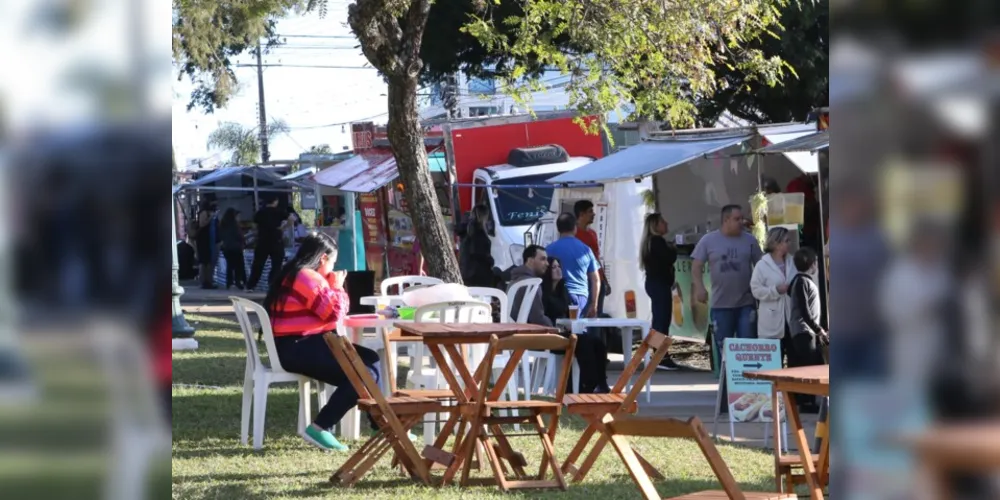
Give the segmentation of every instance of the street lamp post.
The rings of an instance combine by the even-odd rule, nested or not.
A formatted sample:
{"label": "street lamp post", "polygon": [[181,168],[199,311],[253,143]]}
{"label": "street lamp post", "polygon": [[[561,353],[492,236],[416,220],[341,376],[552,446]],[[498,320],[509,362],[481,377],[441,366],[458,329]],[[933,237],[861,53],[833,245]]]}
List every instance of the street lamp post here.
{"label": "street lamp post", "polygon": [[172,258],[172,274],[171,278],[172,292],[172,338],[190,338],[194,336],[195,330],[186,322],[180,302],[180,298],[184,292],[183,288],[179,285],[179,268],[176,244],[176,222],[175,205],[176,201],[172,193],[171,198],[171,222],[172,232],[171,236]]}

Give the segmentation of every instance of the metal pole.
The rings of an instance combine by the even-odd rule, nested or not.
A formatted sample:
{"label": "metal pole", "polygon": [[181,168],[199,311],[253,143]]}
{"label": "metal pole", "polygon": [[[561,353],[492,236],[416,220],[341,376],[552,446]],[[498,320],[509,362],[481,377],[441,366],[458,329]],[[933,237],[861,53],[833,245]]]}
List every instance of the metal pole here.
{"label": "metal pole", "polygon": [[267,126],[265,108],[263,71],[261,49],[259,41],[256,48],[256,53],[258,80],[259,116],[259,133],[261,148],[261,157],[263,162],[270,161]]}
{"label": "metal pole", "polygon": [[179,283],[179,268],[176,244],[176,219],[175,206],[176,200],[172,193],[171,198],[171,210],[172,240],[171,244],[172,252],[172,274],[171,278],[172,292],[172,338],[190,338],[194,336],[195,330],[186,322],[180,302],[180,297],[184,294],[184,290]]}

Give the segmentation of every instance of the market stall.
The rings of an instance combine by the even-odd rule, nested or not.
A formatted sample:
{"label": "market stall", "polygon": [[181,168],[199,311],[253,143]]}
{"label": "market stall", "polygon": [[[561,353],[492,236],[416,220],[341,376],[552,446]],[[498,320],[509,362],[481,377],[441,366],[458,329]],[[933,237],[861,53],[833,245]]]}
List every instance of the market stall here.
{"label": "market stall", "polygon": [[[217,204],[219,217],[230,207],[240,212],[239,225],[246,238],[247,245],[244,251],[244,263],[248,275],[253,259],[255,241],[252,218],[261,205],[264,198],[278,196],[279,208],[287,210],[291,205],[290,193],[314,193],[314,186],[288,173],[288,167],[256,166],[246,166],[222,167],[180,186],[174,191],[174,195],[189,214],[189,220],[197,220],[198,208],[203,201],[213,201]],[[227,262],[217,253],[213,276],[215,286],[225,287]],[[271,269],[269,260],[265,265],[257,290],[266,291]],[[285,260],[294,255],[293,238],[286,238]]]}
{"label": "market stall", "polygon": [[[655,134],[648,140],[551,179],[559,187],[553,200],[552,212],[568,211],[576,199],[589,199],[607,212],[601,251],[613,294],[605,301],[605,312],[615,316],[632,315],[646,320],[651,317],[649,300],[642,288],[643,274],[638,265],[641,222],[646,213],[659,210],[670,224],[668,238],[677,244],[680,256],[675,267],[674,312],[670,335],[705,339],[708,333],[708,304],[694,302],[690,255],[700,237],[718,227],[720,210],[726,204],[738,204],[748,209],[749,198],[760,189],[762,175],[767,175],[783,185],[804,174],[818,171],[815,158],[807,155],[764,157],[750,153],[764,144],[778,144],[799,138],[815,131],[815,124],[783,124],[745,128],[711,129]],[[544,243],[554,238],[551,223],[545,225],[538,239]],[[626,310],[626,297],[633,295],[634,311]],[[576,186],[602,184],[602,188]]]}
{"label": "market stall", "polygon": [[[358,215],[356,221],[359,227],[360,243],[357,255],[363,256],[353,269],[366,269],[374,272],[376,285],[388,276],[421,274],[422,261],[405,195],[405,188],[397,181],[398,171],[391,149],[384,147],[356,148],[359,153],[344,161],[318,172],[311,178],[318,186],[321,197],[325,203],[336,198],[347,213],[352,213],[356,206]],[[443,209],[447,202],[444,155],[436,150],[433,139],[429,139],[429,167],[437,185]],[[450,224],[450,213],[446,213],[446,218]]]}

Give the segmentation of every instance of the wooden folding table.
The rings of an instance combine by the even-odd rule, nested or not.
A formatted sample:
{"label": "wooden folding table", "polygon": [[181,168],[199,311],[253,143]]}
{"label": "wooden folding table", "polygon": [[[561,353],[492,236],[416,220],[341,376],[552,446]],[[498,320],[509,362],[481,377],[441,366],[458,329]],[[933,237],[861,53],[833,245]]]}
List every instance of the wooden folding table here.
{"label": "wooden folding table", "polygon": [[978,473],[989,475],[1000,469],[1000,421],[934,426],[921,434],[903,437],[903,441],[914,450],[920,472],[919,478],[923,483],[920,489],[928,494],[928,498],[946,500],[956,497],[946,484],[948,475],[955,473]]}
{"label": "wooden folding table", "polygon": [[456,430],[470,426],[470,417],[465,414],[475,408],[478,396],[477,392],[483,375],[490,376],[490,370],[480,371],[473,375],[459,346],[489,343],[492,334],[502,338],[517,334],[554,334],[559,332],[556,328],[528,324],[510,323],[438,323],[400,322],[395,325],[399,330],[402,341],[422,341],[434,358],[439,370],[457,400],[458,410],[451,413],[433,445],[425,447],[423,454],[428,460],[448,465],[442,483],[448,485],[466,460],[472,458],[461,456],[462,443],[471,429],[458,433],[452,453],[443,450],[449,436]]}
{"label": "wooden folding table", "polygon": [[[803,427],[797,405],[792,394],[800,394],[829,397],[829,365],[812,366],[753,372],[744,372],[743,377],[772,382],[772,415],[781,416],[778,392],[783,393],[786,415],[792,424],[798,447],[798,461],[801,463],[812,500],[824,500],[823,489],[828,484],[829,470],[829,450],[830,436],[823,439],[817,460],[812,455],[808,438]],[[781,452],[781,445],[776,445],[775,452],[776,482],[780,485],[780,469],[783,464],[783,458]],[[775,418],[773,423],[776,440],[780,438],[780,418]]]}

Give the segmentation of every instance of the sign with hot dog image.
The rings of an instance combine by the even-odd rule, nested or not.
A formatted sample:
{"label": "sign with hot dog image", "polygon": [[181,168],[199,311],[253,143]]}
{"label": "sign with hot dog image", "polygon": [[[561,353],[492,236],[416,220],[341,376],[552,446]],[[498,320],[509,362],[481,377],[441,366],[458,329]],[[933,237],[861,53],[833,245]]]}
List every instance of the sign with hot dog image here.
{"label": "sign with hot dog image", "polygon": [[781,369],[781,358],[780,339],[746,339],[726,338],[724,346],[726,384],[731,421],[739,422],[773,422],[771,395],[771,386],[770,382],[747,379],[743,376],[744,372],[774,370]]}

